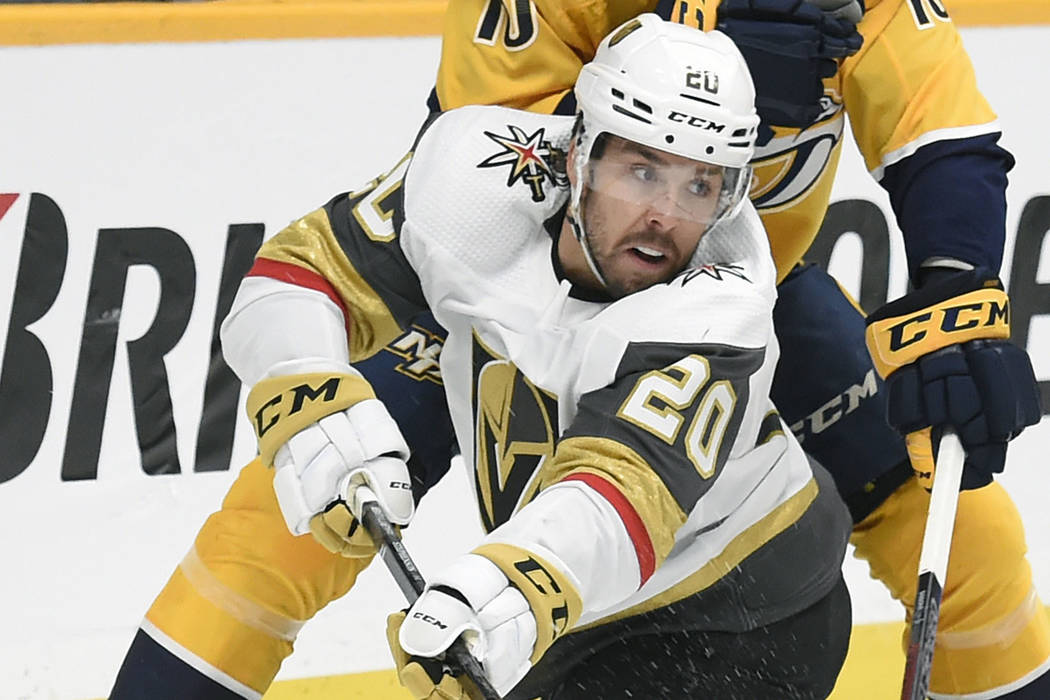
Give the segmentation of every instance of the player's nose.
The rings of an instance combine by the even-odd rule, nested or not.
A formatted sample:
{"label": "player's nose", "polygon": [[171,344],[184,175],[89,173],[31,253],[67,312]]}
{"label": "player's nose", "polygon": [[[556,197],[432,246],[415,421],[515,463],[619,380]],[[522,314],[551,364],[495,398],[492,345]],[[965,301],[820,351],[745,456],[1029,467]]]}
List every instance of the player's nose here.
{"label": "player's nose", "polygon": [[664,230],[673,228],[675,222],[681,215],[679,206],[670,192],[665,192],[660,195],[650,200],[647,204],[645,215],[647,222],[651,225],[655,225]]}

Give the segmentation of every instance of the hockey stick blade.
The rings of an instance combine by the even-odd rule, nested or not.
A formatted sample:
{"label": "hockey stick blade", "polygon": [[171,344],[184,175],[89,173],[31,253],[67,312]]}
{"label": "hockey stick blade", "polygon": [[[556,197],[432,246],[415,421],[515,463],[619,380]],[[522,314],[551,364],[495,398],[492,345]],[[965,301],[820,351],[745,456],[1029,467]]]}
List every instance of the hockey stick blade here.
{"label": "hockey stick blade", "polygon": [[[355,493],[355,498],[362,523],[375,543],[380,546],[379,554],[410,605],[414,603],[425,589],[425,580],[402,542],[398,532],[386,517],[368,488],[363,486],[356,491],[368,493]],[[502,700],[485,675],[481,664],[469,651],[463,638],[459,637],[450,646],[445,654],[451,665],[463,671],[479,690],[485,700]]]}
{"label": "hockey stick blade", "polygon": [[935,645],[943,587],[946,576],[965,454],[957,436],[946,428],[940,442],[926,524],[920,556],[917,590],[912,618],[901,700],[926,700]]}

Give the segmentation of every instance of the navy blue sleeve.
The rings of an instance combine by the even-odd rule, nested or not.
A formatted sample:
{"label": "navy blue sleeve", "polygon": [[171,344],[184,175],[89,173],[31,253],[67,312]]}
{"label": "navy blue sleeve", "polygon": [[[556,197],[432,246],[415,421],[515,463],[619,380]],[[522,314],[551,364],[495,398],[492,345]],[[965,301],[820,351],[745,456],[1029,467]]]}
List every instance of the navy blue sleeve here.
{"label": "navy blue sleeve", "polygon": [[998,272],[1002,261],[1005,230],[1007,172],[1014,166],[1012,155],[997,144],[1000,134],[994,133],[969,138],[940,141],[922,147],[914,154],[886,168],[881,184],[888,192],[906,247],[909,276],[914,281],[921,262],[932,257],[951,257]]}
{"label": "navy blue sleeve", "polygon": [[374,388],[377,398],[383,402],[400,429],[411,451],[408,463],[414,495],[417,503],[428,490],[440,480],[449,469],[451,459],[458,451],[439,369],[440,354],[447,333],[427,311],[415,317],[403,335],[393,341],[375,355],[354,365]]}

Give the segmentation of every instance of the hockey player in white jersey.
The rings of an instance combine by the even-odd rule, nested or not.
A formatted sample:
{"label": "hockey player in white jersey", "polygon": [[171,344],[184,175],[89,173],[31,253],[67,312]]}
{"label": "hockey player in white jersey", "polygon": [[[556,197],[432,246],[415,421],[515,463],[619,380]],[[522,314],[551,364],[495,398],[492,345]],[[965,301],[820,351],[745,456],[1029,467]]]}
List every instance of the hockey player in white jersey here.
{"label": "hockey player in white jersey", "polygon": [[[473,551],[451,560],[407,613],[392,615],[389,636],[401,680],[417,698],[462,698],[475,690],[438,660],[462,633],[495,687],[508,698],[823,698],[829,694],[845,656],[850,628],[849,600],[839,571],[851,522],[825,471],[809,462],[768,398],[777,351],[771,320],[776,276],[764,231],[746,195],[758,121],[747,67],[731,40],[644,15],[612,32],[578,78],[578,117],[545,116],[498,107],[468,107],[441,114],[423,131],[410,158],[362,191],[337,197],[266,242],[222,329],[226,359],[251,390],[247,404],[284,521],[293,535],[311,534],[327,548],[359,563],[296,569],[285,542],[268,554],[263,526],[241,540],[272,560],[239,578],[237,596],[256,602],[270,622],[293,609],[301,620],[347,590],[375,550],[348,507],[358,486],[368,484],[391,521],[407,525],[413,513],[407,447],[395,422],[353,364],[375,353],[425,308],[449,331],[440,362],[450,412],[487,536]],[[223,558],[224,536],[197,540],[205,567]],[[250,673],[269,682],[261,661],[234,686],[259,689]],[[195,643],[188,633],[167,635],[184,648]],[[234,676],[235,659],[213,679]],[[163,619],[173,598],[150,611]],[[261,472],[250,464],[238,484]],[[214,633],[198,658],[214,652]]]}

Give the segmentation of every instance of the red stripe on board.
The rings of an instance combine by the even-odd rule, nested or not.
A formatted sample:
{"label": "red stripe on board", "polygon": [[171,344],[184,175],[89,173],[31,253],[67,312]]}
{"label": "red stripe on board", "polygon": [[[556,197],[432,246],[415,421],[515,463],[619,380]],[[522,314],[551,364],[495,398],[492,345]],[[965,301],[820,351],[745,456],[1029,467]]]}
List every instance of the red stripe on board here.
{"label": "red stripe on board", "polygon": [[653,546],[646,527],[641,517],[630,502],[619,489],[606,479],[590,473],[576,473],[567,477],[562,481],[582,481],[599,493],[612,504],[623,521],[634,546],[639,565],[642,585],[650,578],[655,569],[655,556]]}
{"label": "red stripe on board", "polygon": [[342,312],[349,337],[350,325],[350,317],[344,304],[336,290],[326,278],[319,274],[293,264],[264,258],[257,258],[245,277],[256,276],[265,277],[321,292],[333,301]]}
{"label": "red stripe on board", "polygon": [[18,198],[19,194],[15,193],[0,193],[0,218],[1,220],[13,204]]}

